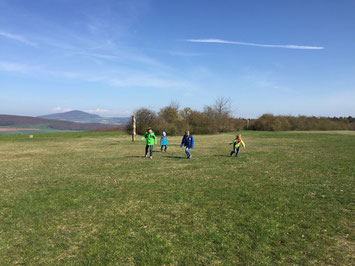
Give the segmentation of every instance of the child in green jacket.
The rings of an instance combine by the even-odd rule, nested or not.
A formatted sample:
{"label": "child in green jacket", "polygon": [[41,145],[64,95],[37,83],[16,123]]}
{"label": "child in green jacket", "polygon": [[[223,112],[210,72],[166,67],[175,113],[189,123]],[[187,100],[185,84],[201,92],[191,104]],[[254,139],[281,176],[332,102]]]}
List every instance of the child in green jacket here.
{"label": "child in green jacket", "polygon": [[150,151],[150,159],[152,159],[153,152],[153,148],[154,144],[157,144],[157,139],[154,132],[153,132],[151,128],[148,128],[147,132],[146,132],[142,138],[142,140],[146,140],[145,155],[146,158],[148,154],[148,148]]}
{"label": "child in green jacket", "polygon": [[245,144],[241,138],[241,134],[240,134],[238,135],[237,135],[235,139],[230,144],[230,145],[233,144],[233,151],[231,151],[230,155],[231,157],[234,153],[236,154],[235,157],[238,157],[239,152],[241,144],[245,150]]}

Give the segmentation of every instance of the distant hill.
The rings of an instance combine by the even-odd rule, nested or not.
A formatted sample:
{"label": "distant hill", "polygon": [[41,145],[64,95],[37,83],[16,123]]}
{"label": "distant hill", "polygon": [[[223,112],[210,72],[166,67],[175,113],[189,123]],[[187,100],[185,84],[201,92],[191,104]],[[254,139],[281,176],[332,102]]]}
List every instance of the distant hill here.
{"label": "distant hill", "polygon": [[70,111],[62,113],[58,113],[40,116],[37,117],[42,118],[59,120],[85,120],[102,118],[98,115],[92,114],[85,112],[77,110],[72,110],[74,111]]}
{"label": "distant hill", "polygon": [[[24,116],[6,115],[0,115],[0,126],[8,126],[15,127],[32,126],[45,125],[49,128],[61,130],[71,130],[86,131],[90,131],[108,128],[112,127],[111,125],[98,123],[77,123],[69,121],[63,121],[59,120],[47,119],[35,117]],[[124,126],[121,127],[124,128]]]}
{"label": "distant hill", "polygon": [[97,123],[113,125],[125,125],[129,123],[130,119],[129,117],[116,117],[110,118],[106,117],[102,117],[98,115],[85,112],[77,110],[73,110],[75,111],[71,111],[62,113],[58,113],[40,116],[37,117],[39,118],[52,119],[57,120],[61,120],[74,122],[81,123]]}

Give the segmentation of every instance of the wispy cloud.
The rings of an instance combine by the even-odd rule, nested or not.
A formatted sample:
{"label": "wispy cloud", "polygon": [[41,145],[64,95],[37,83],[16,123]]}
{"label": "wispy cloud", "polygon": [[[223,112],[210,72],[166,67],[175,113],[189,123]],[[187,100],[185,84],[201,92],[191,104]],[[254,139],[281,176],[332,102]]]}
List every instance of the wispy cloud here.
{"label": "wispy cloud", "polygon": [[27,45],[33,46],[37,46],[37,44],[36,43],[31,41],[20,35],[18,35],[2,31],[0,31],[0,36],[8,39],[17,41]]}
{"label": "wispy cloud", "polygon": [[[188,82],[178,77],[169,75],[168,73],[157,73],[139,72],[125,69],[121,69],[116,67],[114,71],[108,69],[104,72],[100,71],[96,73],[89,71],[81,71],[75,72],[68,71],[52,70],[45,66],[35,65],[30,66],[25,64],[0,61],[0,72],[11,72],[28,76],[40,78],[46,77],[46,79],[57,79],[78,80],[86,82],[97,82],[106,84],[113,87],[124,88],[144,88],[146,87],[160,89],[180,89],[189,87]],[[59,106],[57,111],[63,111]]]}
{"label": "wispy cloud", "polygon": [[245,42],[232,41],[217,39],[187,39],[186,42],[203,43],[209,43],[230,44],[237,45],[254,46],[258,47],[277,48],[293,49],[310,50],[318,50],[325,49],[324,47],[320,46],[314,46],[294,45],[292,44],[288,45],[268,44],[261,44]]}
{"label": "wispy cloud", "polygon": [[25,73],[28,71],[28,67],[24,64],[21,64],[9,62],[0,61],[0,71],[9,72]]}
{"label": "wispy cloud", "polygon": [[133,74],[126,77],[116,78],[105,78],[104,80],[109,84],[112,86],[117,87],[147,87],[159,89],[174,88],[184,88],[188,85],[185,82],[167,78],[156,76],[150,76],[138,74]]}
{"label": "wispy cloud", "polygon": [[185,52],[184,52],[173,51],[169,52],[169,54],[175,56],[190,57],[200,56],[204,54],[200,53],[197,53]]}

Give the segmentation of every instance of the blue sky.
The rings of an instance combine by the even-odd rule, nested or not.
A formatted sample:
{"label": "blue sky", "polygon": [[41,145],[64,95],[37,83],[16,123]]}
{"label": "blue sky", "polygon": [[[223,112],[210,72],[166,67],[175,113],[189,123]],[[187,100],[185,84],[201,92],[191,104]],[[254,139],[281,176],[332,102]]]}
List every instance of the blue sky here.
{"label": "blue sky", "polygon": [[107,0],[0,0],[0,114],[39,115],[75,109],[93,112],[105,116],[126,116],[139,107],[147,107],[157,110],[173,101],[178,102],[181,106],[202,110],[205,105],[211,104],[219,97],[231,97],[234,115],[244,117],[256,117],[264,113],[291,115],[342,116],[355,115],[355,0],[270,0],[226,1]]}

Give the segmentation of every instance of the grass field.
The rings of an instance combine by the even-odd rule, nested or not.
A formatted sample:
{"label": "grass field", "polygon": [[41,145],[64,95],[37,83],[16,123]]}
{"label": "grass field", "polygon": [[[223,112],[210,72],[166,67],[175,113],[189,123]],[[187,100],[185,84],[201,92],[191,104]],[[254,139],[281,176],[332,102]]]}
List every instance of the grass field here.
{"label": "grass field", "polygon": [[32,140],[25,136],[0,136],[0,265],[26,264],[33,265],[67,264],[102,265],[126,264],[130,265],[197,264],[249,265],[296,264],[355,265],[354,205],[355,185],[355,134],[338,132],[242,132],[248,149],[241,151],[239,158],[228,157],[231,148],[228,144],[233,138],[233,134],[196,136],[192,160],[185,159],[184,151],[179,147],[180,137],[169,137],[168,153],[155,152],[153,160],[143,159],[144,141],[131,142],[129,136],[116,133],[79,133],[36,135]]}

